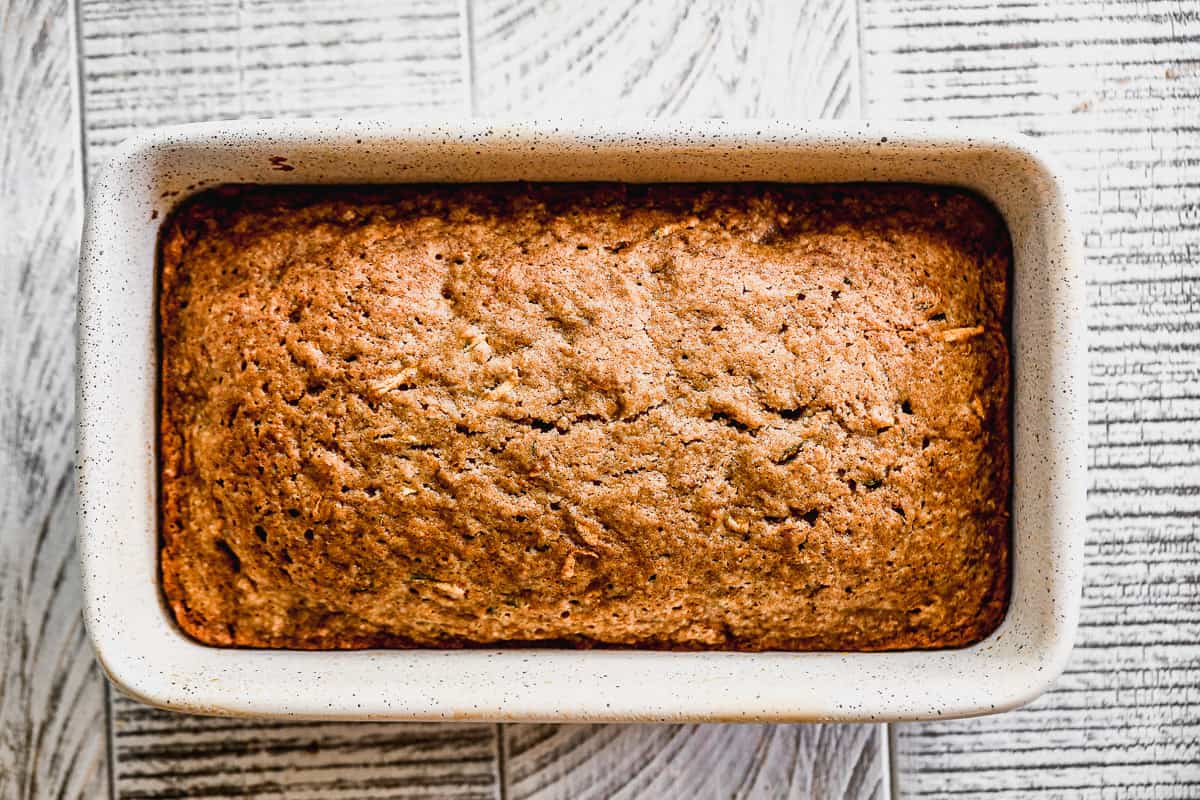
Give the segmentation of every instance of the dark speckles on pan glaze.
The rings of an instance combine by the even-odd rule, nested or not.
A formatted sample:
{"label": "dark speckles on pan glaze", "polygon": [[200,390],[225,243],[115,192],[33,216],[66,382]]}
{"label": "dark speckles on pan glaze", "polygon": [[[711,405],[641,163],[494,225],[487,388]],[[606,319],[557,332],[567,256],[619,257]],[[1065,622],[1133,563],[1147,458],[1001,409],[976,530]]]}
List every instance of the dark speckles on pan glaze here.
{"label": "dark speckles on pan glaze", "polygon": [[[80,273],[78,366],[80,535],[86,620],[102,662],[118,686],[150,703],[199,712],[266,716],[582,720],[864,720],[940,718],[1002,710],[1034,698],[1063,669],[1078,613],[1082,563],[1085,443],[1080,257],[1057,174],[1025,139],[996,138],[987,132],[871,123],[849,126],[733,122],[649,123],[634,128],[581,126],[557,121],[539,125],[465,124],[403,129],[387,122],[218,122],[161,130],[127,143],[96,182],[89,203]],[[987,196],[1003,212],[1014,239],[1014,535],[1012,604],[999,631],[971,649],[945,652],[829,655],[768,653],[509,652],[279,653],[199,647],[178,633],[161,603],[156,570],[154,247],[158,224],[195,183],[261,183],[466,181],[515,178],[561,180],[892,180],[966,185]],[[292,172],[271,169],[274,155],[286,155]]]}

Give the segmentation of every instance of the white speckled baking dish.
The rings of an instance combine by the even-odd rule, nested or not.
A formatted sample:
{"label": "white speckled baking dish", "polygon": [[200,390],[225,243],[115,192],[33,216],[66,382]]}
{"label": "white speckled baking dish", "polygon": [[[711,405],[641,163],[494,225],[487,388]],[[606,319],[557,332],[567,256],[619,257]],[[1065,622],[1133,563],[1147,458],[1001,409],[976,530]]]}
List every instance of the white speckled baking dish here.
{"label": "white speckled baking dish", "polygon": [[[637,721],[720,720],[883,720],[954,717],[1004,710],[1034,699],[1061,673],[1071,648],[1078,614],[1084,537],[1085,413],[1081,261],[1063,188],[1055,172],[1026,139],[937,126],[728,123],[645,123],[627,126],[558,124],[406,126],[388,122],[277,122],[210,123],[160,130],[127,141],[99,177],[89,198],[80,272],[78,370],[80,533],[86,621],[102,665],[118,688],[149,704],[198,713],[316,718]],[[882,653],[694,653],[551,649],[306,652],[223,649],[199,645],[177,630],[159,589],[156,435],[156,238],[160,222],[180,199],[204,187],[227,182],[289,183],[454,182],[519,179],[539,180],[704,181],[909,181],[967,186],[988,197],[1004,215],[1013,239],[1014,492],[1011,606],[1002,625],[982,643],[960,650]]]}

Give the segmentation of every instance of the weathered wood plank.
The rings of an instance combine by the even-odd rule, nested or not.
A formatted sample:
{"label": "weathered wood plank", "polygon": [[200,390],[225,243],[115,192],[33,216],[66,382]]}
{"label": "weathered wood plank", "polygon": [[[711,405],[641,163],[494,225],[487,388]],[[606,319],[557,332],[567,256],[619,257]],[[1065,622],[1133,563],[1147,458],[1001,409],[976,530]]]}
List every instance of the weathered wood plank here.
{"label": "weathered wood plank", "polygon": [[653,2],[630,0],[583,5],[539,0],[476,0],[472,5],[474,112],[484,115],[519,113],[540,115],[731,117],[857,117],[860,105],[857,51],[856,4],[842,0],[808,0],[782,3],[759,0],[716,0]]}
{"label": "weathered wood plank", "polygon": [[320,800],[428,797],[485,800],[498,798],[498,740],[496,726],[472,724],[298,723],[193,717],[156,710],[125,700],[114,706],[115,781],[120,798],[215,797],[272,797]]}
{"label": "weathered wood plank", "polygon": [[[473,104],[476,114],[625,116],[856,117],[860,108],[855,3],[825,0],[789,3],[737,2],[640,2],[636,0],[582,6],[533,0],[479,0],[471,5]],[[886,740],[883,726],[810,725],[601,726],[505,725],[507,796],[511,798],[712,797],[887,797]]]}
{"label": "weathered wood plank", "polygon": [[[80,1],[88,163],[100,163],[113,145],[141,129],[178,122],[247,117],[350,115],[373,116],[396,113],[453,114],[465,110],[467,97],[459,4],[456,0],[420,0],[399,5],[378,0],[241,3],[234,0],[197,0],[178,4],[147,0],[126,2]],[[189,797],[387,798],[404,797],[491,798],[498,796],[498,737],[495,725],[404,725],[270,722],[192,717],[161,712],[117,696],[112,707],[114,781],[118,797]]]}
{"label": "weathered wood plank", "polygon": [[508,798],[571,798],[605,800],[612,798],[887,798],[886,743],[881,726],[829,725],[507,725],[506,732]]}
{"label": "weathered wood plank", "polygon": [[80,0],[84,93],[89,159],[102,161],[108,149],[137,131],[152,126],[193,121],[257,117],[378,116],[400,114],[448,116],[465,111],[467,94],[459,0],[413,0],[401,4],[382,0],[310,0],[245,3],[238,0],[190,0],[180,3],[157,0]]}
{"label": "weathered wood plank", "polygon": [[1200,127],[1200,16],[1184,2],[955,3],[866,1],[863,12],[867,111],[873,116],[998,122],[1040,136],[1070,169],[1089,261],[1089,522],[1084,607],[1076,652],[1056,690],[1026,709],[992,718],[958,722],[899,726],[897,758],[901,790],[906,794],[943,797],[980,793],[1017,799],[1041,789],[1057,796],[1193,797],[1200,793],[1200,439],[1200,270],[1196,256],[1200,243]]}
{"label": "weathered wood plank", "polygon": [[103,797],[108,787],[105,723],[106,686],[93,660],[82,624],[75,538],[73,394],[75,276],[82,193],[78,106],[74,95],[75,55],[72,7],[66,0],[0,0],[0,255],[0,476],[0,798]]}

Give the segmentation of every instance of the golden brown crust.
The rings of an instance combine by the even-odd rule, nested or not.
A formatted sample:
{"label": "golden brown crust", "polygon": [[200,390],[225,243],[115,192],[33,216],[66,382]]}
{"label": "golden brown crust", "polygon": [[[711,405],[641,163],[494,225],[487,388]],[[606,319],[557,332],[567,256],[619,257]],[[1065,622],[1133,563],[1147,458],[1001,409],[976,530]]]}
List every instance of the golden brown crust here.
{"label": "golden brown crust", "polygon": [[999,625],[1007,600],[1009,450],[1006,286],[1011,257],[1007,233],[995,210],[965,191],[898,185],[557,186],[513,185],[358,189],[233,187],[200,194],[167,221],[161,239],[163,590],[183,630],[206,644],[263,647],[332,648],[554,643],[699,649],[865,650],[950,647],[978,641]]}

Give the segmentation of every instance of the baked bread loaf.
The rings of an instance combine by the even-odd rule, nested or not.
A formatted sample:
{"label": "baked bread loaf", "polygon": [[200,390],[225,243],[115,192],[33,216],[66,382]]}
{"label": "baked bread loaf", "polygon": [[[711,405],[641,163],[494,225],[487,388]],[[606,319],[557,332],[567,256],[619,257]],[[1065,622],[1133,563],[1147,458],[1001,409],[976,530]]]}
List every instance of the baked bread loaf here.
{"label": "baked bread loaf", "polygon": [[361,188],[228,187],[199,194],[167,220],[161,238],[161,564],[164,593],[183,630],[205,644],[282,648],[444,647],[503,643],[696,649],[870,650],[955,647],[978,641],[999,625],[1007,600],[1009,460],[1009,356],[1006,342],[1007,230],[993,208],[964,190],[906,185],[500,185]]}

